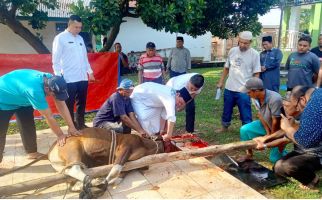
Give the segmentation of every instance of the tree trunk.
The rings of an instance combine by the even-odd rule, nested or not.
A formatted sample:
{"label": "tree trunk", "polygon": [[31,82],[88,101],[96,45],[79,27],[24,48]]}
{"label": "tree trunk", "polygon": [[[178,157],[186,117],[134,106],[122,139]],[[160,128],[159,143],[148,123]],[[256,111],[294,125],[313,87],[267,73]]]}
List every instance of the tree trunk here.
{"label": "tree trunk", "polygon": [[[152,155],[146,156],[137,160],[128,162],[124,166],[123,171],[127,171],[139,168],[153,164],[157,163],[174,161],[179,160],[185,160],[198,157],[214,156],[220,154],[236,150],[240,150],[251,149],[256,147],[256,142],[251,140],[251,141],[242,142],[238,142],[221,145],[217,145],[204,148],[187,150],[188,151],[181,151],[169,153],[156,154]],[[68,181],[72,181],[73,178],[62,174],[54,175],[38,179],[24,182],[7,186],[0,187],[0,195],[4,196],[8,196],[13,194],[20,193],[31,190],[43,188],[51,186],[62,183]],[[106,176],[109,172],[113,165],[107,165],[93,168],[86,170],[86,174],[90,175],[91,177],[95,177]]]}
{"label": "tree trunk", "polygon": [[121,23],[122,22],[118,23],[114,26],[112,27],[110,32],[108,36],[107,37],[107,42],[105,46],[99,51],[102,52],[106,52],[110,50],[119,32]]}
{"label": "tree trunk", "polygon": [[0,19],[4,19],[3,20],[8,27],[15,33],[19,35],[21,37],[36,51],[40,54],[49,54],[50,52],[47,47],[43,44],[41,40],[37,37],[30,31],[26,28],[18,21],[17,21],[15,17],[11,16],[8,11],[1,9],[0,10]]}

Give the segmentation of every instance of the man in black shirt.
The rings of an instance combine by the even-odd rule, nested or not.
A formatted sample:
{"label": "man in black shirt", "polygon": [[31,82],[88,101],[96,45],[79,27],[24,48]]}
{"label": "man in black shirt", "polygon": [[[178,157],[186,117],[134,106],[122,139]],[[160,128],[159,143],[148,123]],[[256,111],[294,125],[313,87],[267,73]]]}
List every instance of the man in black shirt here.
{"label": "man in black shirt", "polygon": [[101,107],[97,113],[93,121],[93,126],[96,127],[103,128],[116,131],[118,133],[131,133],[131,128],[137,131],[139,135],[144,136],[146,133],[141,126],[137,120],[135,115],[133,109],[129,96],[130,96],[133,90],[133,82],[128,79],[123,79],[120,85],[117,89],[117,91],[110,96]]}
{"label": "man in black shirt", "polygon": [[320,34],[318,41],[318,46],[314,48],[311,49],[311,52],[318,56],[320,59],[320,63],[322,59],[322,34]]}

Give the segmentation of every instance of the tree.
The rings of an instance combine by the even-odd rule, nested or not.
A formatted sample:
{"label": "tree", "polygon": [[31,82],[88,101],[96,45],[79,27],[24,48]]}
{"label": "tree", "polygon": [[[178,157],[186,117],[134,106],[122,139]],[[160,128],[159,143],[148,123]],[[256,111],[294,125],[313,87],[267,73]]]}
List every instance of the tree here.
{"label": "tree", "polygon": [[260,33],[261,25],[258,21],[258,15],[263,15],[274,5],[278,3],[278,0],[213,0],[137,0],[134,12],[129,11],[129,2],[132,0],[92,0],[89,7],[84,7],[81,0],[79,0],[78,4],[73,6],[72,11],[76,14],[80,15],[87,20],[89,29],[95,34],[104,35],[109,29],[108,44],[101,50],[108,51],[112,45],[119,31],[120,26],[124,17],[141,17],[144,23],[148,26],[158,30],[164,30],[168,32],[173,32],[186,33],[192,36],[196,36],[201,35],[209,31],[215,36],[222,38],[227,38],[231,36],[236,36],[241,30],[249,30],[256,34]]}
{"label": "tree", "polygon": [[53,9],[57,8],[58,4],[57,5],[57,0],[0,0],[0,23],[1,23],[9,27],[13,32],[17,34],[30,44],[38,53],[43,54],[51,53],[50,52],[38,36],[34,34],[28,29],[17,19],[17,15],[24,17],[28,17],[29,26],[30,24],[33,29],[42,29],[46,27],[46,21],[48,20],[48,16],[46,12],[39,9],[40,5],[44,8]]}

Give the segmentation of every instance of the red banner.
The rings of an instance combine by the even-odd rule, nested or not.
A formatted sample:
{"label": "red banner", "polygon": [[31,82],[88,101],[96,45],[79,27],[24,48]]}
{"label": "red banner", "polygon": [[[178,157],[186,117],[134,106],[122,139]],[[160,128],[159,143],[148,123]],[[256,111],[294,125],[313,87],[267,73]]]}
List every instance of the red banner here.
{"label": "red banner", "polygon": [[[88,55],[90,64],[94,72],[94,75],[97,81],[94,83],[89,83],[88,93],[87,98],[86,111],[91,111],[99,109],[106,99],[114,92],[117,87],[118,71],[118,53],[92,53]],[[0,54],[0,76],[11,71],[18,69],[33,69],[45,72],[53,73],[51,57],[51,54]],[[53,101],[50,96],[48,99],[49,105],[53,113],[58,113]],[[39,116],[38,111],[34,115]]]}

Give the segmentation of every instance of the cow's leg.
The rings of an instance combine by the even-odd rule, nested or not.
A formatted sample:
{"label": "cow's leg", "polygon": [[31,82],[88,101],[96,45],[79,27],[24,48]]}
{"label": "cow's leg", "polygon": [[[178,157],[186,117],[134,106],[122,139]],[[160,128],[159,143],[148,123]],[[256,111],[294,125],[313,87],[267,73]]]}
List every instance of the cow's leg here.
{"label": "cow's leg", "polygon": [[131,151],[129,146],[125,146],[123,145],[119,147],[118,147],[116,152],[115,153],[115,161],[113,166],[111,170],[107,176],[105,181],[109,184],[117,184],[121,182],[122,178],[119,178],[119,176],[125,163],[126,161],[127,163],[129,156],[130,158]]}

